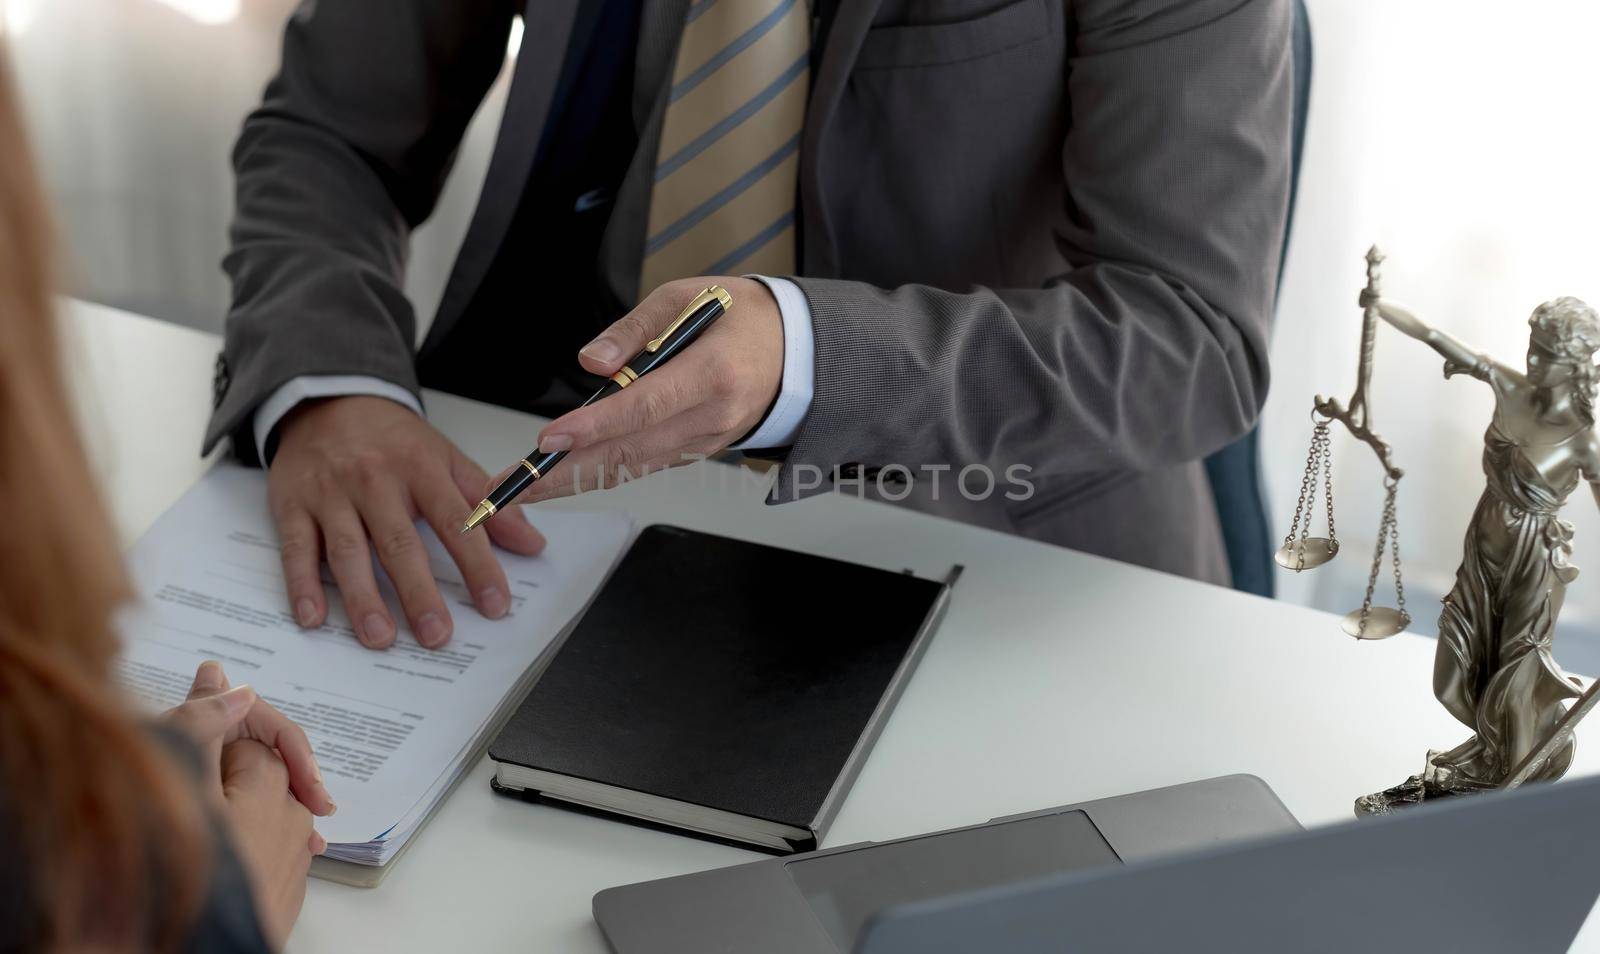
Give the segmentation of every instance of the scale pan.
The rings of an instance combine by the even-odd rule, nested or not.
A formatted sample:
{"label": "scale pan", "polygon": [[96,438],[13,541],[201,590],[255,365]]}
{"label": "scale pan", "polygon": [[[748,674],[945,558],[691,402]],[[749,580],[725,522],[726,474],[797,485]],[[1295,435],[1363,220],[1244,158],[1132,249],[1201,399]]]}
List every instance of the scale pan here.
{"label": "scale pan", "polygon": [[1297,572],[1322,566],[1330,561],[1337,555],[1339,548],[1337,542],[1325,537],[1309,537],[1304,540],[1303,545],[1297,543],[1284,546],[1274,553],[1274,560],[1280,566]]}
{"label": "scale pan", "polygon": [[1361,627],[1362,612],[1358,609],[1351,612],[1342,618],[1341,627],[1348,635],[1361,639],[1370,640],[1385,639],[1404,631],[1410,623],[1409,615],[1389,607],[1374,606],[1369,610],[1365,632]]}

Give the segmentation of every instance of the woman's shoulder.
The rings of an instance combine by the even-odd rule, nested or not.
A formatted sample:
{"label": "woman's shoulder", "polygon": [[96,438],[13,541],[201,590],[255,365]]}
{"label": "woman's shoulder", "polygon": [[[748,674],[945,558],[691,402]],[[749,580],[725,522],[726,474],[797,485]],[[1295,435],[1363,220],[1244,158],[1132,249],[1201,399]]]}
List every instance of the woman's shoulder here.
{"label": "woman's shoulder", "polygon": [[[250,884],[221,820],[212,816],[212,848],[204,902],[189,937],[188,949],[195,952],[221,952],[225,954],[255,954],[270,951],[257,918]],[[172,754],[195,784],[199,784],[202,764],[192,743],[178,731],[161,723],[153,723],[149,730]]]}
{"label": "woman's shoulder", "polygon": [[[219,820],[213,820],[206,894],[188,938],[186,949],[195,952],[218,952],[222,954],[263,954],[269,950],[256,915],[249,881]],[[32,874],[41,867],[38,859],[27,857],[21,836],[27,793],[0,782],[0,951],[37,950],[47,946],[49,927]],[[198,784],[199,759],[188,741],[168,727],[155,725],[148,730]]]}
{"label": "woman's shoulder", "polygon": [[27,875],[31,861],[23,854],[20,810],[14,803],[14,793],[0,782],[0,951],[36,950],[43,946],[46,926],[37,906],[36,894]]}

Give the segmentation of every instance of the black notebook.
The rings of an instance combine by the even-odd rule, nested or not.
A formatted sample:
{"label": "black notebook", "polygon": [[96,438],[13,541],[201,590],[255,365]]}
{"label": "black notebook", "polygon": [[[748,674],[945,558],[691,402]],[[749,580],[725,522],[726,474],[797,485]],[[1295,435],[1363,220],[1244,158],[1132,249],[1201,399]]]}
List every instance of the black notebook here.
{"label": "black notebook", "polygon": [[662,525],[644,529],[490,749],[497,790],[533,795],[708,837],[784,852],[814,849],[832,820],[941,616],[954,578],[941,582]]}

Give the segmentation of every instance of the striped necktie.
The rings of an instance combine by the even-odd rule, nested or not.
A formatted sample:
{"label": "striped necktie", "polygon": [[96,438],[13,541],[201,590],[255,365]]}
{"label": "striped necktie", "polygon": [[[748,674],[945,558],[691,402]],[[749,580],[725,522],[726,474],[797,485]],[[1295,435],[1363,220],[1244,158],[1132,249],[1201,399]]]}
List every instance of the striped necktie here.
{"label": "striped necktie", "polygon": [[788,274],[796,266],[794,214],[799,144],[808,88],[809,26],[806,0],[693,0],[679,45],[658,151],[651,198],[640,289],[641,296],[668,280],[690,276],[745,273]]}

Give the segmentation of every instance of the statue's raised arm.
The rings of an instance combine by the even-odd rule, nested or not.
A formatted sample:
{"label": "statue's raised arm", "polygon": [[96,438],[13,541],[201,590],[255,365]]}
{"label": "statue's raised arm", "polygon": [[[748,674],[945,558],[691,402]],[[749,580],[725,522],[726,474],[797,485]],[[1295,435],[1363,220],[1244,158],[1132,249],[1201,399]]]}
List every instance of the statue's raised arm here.
{"label": "statue's raised arm", "polygon": [[1369,288],[1361,292],[1360,303],[1363,308],[1375,307],[1384,321],[1408,336],[1425,343],[1445,358],[1445,377],[1464,372],[1494,385],[1493,374],[1497,373],[1510,382],[1521,382],[1522,376],[1517,370],[1473,349],[1453,336],[1429,325],[1405,308],[1382,299]]}

